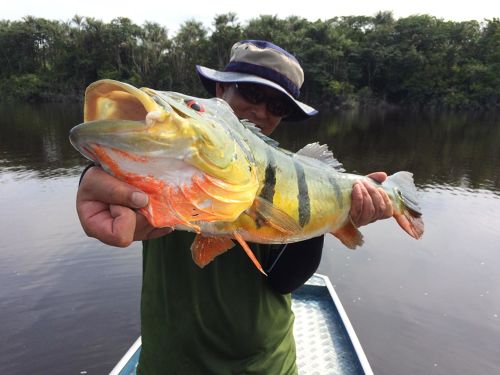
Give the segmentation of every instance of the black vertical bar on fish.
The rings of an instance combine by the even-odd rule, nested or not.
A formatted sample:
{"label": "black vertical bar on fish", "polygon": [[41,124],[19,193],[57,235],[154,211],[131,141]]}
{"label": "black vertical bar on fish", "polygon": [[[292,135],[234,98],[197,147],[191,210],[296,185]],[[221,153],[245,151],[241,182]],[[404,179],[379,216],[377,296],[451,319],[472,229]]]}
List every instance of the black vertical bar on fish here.
{"label": "black vertical bar on fish", "polygon": [[260,197],[261,197],[272,203],[274,198],[276,182],[276,162],[273,155],[273,152],[269,147],[266,153],[267,159],[267,164],[265,172],[265,178],[264,182],[263,187],[260,193]]}
{"label": "black vertical bar on fish", "polygon": [[[266,200],[271,203],[273,203],[275,193],[276,179],[276,170],[277,168],[275,159],[272,150],[268,149],[266,152],[267,160],[267,164],[265,172],[265,176],[263,186],[259,195],[262,198]],[[258,212],[255,218],[255,223],[258,229],[262,226],[265,220]]]}
{"label": "black vertical bar on fish", "polygon": [[330,184],[333,188],[334,189],[337,201],[338,206],[341,210],[343,207],[343,199],[340,187],[338,184],[337,180],[332,176],[328,176],[330,177],[328,179]]}
{"label": "black vertical bar on fish", "polygon": [[310,200],[307,183],[303,167],[300,163],[294,161],[294,165],[297,175],[298,193],[297,200],[298,198],[299,224],[303,227],[308,223],[310,219]]}

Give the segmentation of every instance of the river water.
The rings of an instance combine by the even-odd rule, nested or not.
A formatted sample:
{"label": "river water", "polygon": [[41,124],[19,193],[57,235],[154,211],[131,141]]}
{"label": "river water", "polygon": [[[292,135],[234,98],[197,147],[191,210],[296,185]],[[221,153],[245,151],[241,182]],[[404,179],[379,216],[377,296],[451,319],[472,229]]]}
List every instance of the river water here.
{"label": "river water", "polygon": [[[406,235],[392,219],[362,227],[366,245],[355,251],[348,250],[328,234],[320,271],[331,278],[376,374],[500,374],[500,116],[491,114],[482,115],[403,112],[361,113],[325,114],[307,123],[282,125],[274,136],[284,147],[295,151],[305,144],[316,140],[328,144],[349,172],[364,173],[380,170],[392,173],[402,169],[414,172],[426,228],[424,236],[419,242]],[[141,277],[141,255],[139,243],[123,249],[109,247],[85,236],[77,219],[74,204],[79,175],[86,163],[67,141],[69,128],[81,122],[81,106],[43,105],[0,105],[0,259],[0,368],[3,374],[103,374],[108,372],[139,334],[139,308]]]}

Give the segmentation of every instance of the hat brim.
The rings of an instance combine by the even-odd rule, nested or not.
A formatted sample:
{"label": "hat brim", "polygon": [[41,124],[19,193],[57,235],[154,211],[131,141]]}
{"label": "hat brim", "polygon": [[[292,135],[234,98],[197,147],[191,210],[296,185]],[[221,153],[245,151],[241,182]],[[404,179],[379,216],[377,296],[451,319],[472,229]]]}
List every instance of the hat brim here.
{"label": "hat brim", "polygon": [[294,110],[291,114],[283,119],[285,121],[299,121],[307,119],[317,114],[319,112],[312,107],[295,99],[281,86],[269,80],[250,74],[235,72],[227,72],[219,71],[201,66],[196,65],[196,70],[205,89],[214,96],[216,96],[216,82],[227,83],[235,83],[239,82],[252,83],[266,86],[272,88],[281,92],[288,97],[293,105]]}

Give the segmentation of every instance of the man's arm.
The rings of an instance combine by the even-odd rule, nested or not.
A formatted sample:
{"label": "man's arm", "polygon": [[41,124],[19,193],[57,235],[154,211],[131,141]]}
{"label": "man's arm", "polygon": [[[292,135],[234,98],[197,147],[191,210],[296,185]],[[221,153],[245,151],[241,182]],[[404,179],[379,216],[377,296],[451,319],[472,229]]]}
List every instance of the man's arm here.
{"label": "man's arm", "polygon": [[151,226],[143,215],[139,214],[134,210],[147,206],[148,198],[146,194],[134,187],[121,181],[106,173],[100,167],[94,166],[86,170],[81,179],[77,194],[76,205],[77,211],[82,227],[87,235],[95,238],[109,245],[121,247],[129,246],[134,241],[159,237],[172,232],[169,228],[158,229]]}
{"label": "man's arm", "polygon": [[266,268],[268,275],[267,279],[271,287],[282,294],[288,294],[302,285],[314,274],[319,266],[321,259],[324,240],[324,236],[320,236],[308,240],[284,245],[271,253],[270,260]]}

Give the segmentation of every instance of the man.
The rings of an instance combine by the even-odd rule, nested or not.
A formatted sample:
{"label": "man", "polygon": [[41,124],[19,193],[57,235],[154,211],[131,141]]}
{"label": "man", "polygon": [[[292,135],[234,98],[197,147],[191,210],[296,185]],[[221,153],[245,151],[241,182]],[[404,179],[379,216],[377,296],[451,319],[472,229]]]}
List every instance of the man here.
{"label": "man", "polygon": [[[293,317],[289,293],[307,280],[318,267],[321,258],[323,236],[306,241],[282,246],[252,245],[252,249],[268,274],[267,278],[258,273],[240,248],[236,247],[218,257],[203,269],[199,269],[192,261],[189,249],[194,237],[191,233],[152,228],[145,219],[133,210],[147,204],[147,197],[140,191],[111,177],[97,167],[92,167],[83,176],[77,197],[77,211],[83,227],[88,235],[115,246],[126,246],[135,240],[144,240],[143,253],[143,283],[141,305],[141,328],[143,344],[138,372],[146,374],[296,374],[295,345],[293,338]],[[283,119],[291,121],[305,119],[316,114],[316,110],[298,100],[304,77],[299,63],[290,53],[266,41],[243,41],[233,45],[230,62],[222,72],[198,66],[197,71],[204,86],[211,94],[223,99],[229,104],[240,119],[247,119],[256,124],[265,135],[270,135]],[[353,188],[351,218],[354,224],[358,226],[390,216],[390,205],[386,195],[368,184],[359,183]],[[385,173],[379,172],[369,176],[381,182],[386,178]]]}

